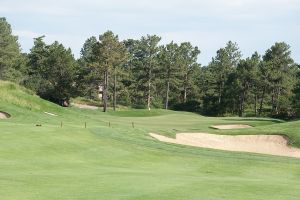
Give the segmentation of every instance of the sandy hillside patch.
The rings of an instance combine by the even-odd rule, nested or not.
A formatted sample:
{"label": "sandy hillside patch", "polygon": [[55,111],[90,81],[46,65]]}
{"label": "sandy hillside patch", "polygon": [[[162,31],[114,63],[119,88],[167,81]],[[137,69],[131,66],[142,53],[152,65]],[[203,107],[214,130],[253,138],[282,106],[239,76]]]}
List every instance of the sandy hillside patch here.
{"label": "sandy hillside patch", "polygon": [[53,116],[59,116],[53,113],[48,112],[44,112],[45,114]]}
{"label": "sandy hillside patch", "polygon": [[96,106],[94,106],[84,104],[72,103],[71,105],[78,108],[83,109],[90,109],[95,110],[100,108]]}
{"label": "sandy hillside patch", "polygon": [[234,129],[240,129],[251,128],[253,127],[249,125],[237,124],[233,124],[231,125],[218,125],[210,126],[213,128],[225,130]]}
{"label": "sandy hillside patch", "polygon": [[178,144],[207,148],[231,151],[250,152],[257,153],[275,155],[282,156],[295,157],[300,158],[300,149],[288,146],[287,138],[277,135],[241,135],[235,136],[223,135],[219,135],[203,133],[180,133],[176,135],[176,139],[171,138],[156,134],[150,133],[152,137],[164,142]]}
{"label": "sandy hillside patch", "polygon": [[5,119],[10,118],[10,114],[9,114],[5,112],[0,111],[0,119]]}

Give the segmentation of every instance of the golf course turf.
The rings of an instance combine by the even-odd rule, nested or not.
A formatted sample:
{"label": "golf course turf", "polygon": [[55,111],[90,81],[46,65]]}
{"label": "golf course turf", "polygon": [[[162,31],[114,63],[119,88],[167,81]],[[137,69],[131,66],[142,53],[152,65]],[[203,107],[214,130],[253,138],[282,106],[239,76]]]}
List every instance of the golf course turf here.
{"label": "golf course turf", "polygon": [[[191,113],[160,110],[124,110],[115,112],[111,111],[104,113],[99,110],[93,110],[73,108],[63,108],[39,98],[30,91],[11,83],[0,81],[0,110],[11,115],[10,119],[0,119],[0,199],[7,200],[27,200],[80,199],[84,200],[115,199],[134,199],[138,200],[159,199],[177,199],[248,200],[283,199],[300,200],[300,159],[251,153],[233,152],[193,147],[160,142],[148,135],[152,132],[174,138],[176,133],[193,132],[199,132],[236,135],[277,134],[288,136],[290,145],[300,148],[300,121],[286,122],[274,119],[258,118],[220,118],[206,117]],[[249,129],[219,130],[209,127],[224,124],[245,124],[254,127]],[[44,112],[55,114],[49,115]]]}

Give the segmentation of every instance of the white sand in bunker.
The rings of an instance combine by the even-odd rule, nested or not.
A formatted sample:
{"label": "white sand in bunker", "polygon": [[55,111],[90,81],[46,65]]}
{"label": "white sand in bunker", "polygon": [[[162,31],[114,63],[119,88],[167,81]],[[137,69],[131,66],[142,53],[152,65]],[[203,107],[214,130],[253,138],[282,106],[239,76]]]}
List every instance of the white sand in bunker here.
{"label": "white sand in bunker", "polygon": [[10,115],[8,113],[0,111],[0,119],[6,119],[10,117]]}
{"label": "white sand in bunker", "polygon": [[204,133],[180,133],[176,135],[176,139],[171,138],[153,133],[149,133],[152,137],[164,142],[178,144],[207,148],[232,151],[249,152],[274,155],[282,156],[295,157],[300,158],[300,149],[288,146],[288,142],[286,138],[282,136],[278,135],[239,135],[235,136],[223,135],[219,135]]}
{"label": "white sand in bunker", "polygon": [[218,125],[210,126],[213,128],[226,130],[231,129],[239,129],[250,128],[253,126],[241,124],[235,124],[233,125]]}

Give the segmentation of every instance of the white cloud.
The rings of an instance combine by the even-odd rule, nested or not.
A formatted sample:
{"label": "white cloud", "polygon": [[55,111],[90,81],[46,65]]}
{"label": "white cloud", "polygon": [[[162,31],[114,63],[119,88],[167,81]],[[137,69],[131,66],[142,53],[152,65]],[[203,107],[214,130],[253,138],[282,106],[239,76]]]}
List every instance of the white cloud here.
{"label": "white cloud", "polygon": [[13,35],[17,35],[19,38],[23,38],[32,39],[43,35],[44,34],[40,34],[29,30],[13,30]]}
{"label": "white cloud", "polygon": [[197,0],[163,0],[165,1],[157,0],[109,0],[111,1],[103,0],[46,0],[41,1],[31,0],[23,1],[13,0],[1,0],[0,5],[0,11],[4,13],[35,13],[47,15],[75,15],[86,14],[90,11],[96,10],[98,11],[107,12],[115,11],[132,13],[130,12],[141,13],[149,12],[154,13],[168,13],[172,12],[184,14],[193,14],[193,12],[197,12],[197,14],[205,13],[218,14],[233,15],[239,12],[244,12],[259,13],[263,10],[267,9],[269,13],[273,10],[289,11],[299,9],[300,1],[296,0],[211,0],[207,1]]}
{"label": "white cloud", "polygon": [[17,14],[35,14],[46,15],[61,16],[65,16],[72,15],[76,13],[74,9],[72,6],[68,6],[63,3],[63,1],[59,1],[55,2],[47,0],[43,1],[36,1],[30,0],[26,1],[18,2],[11,0],[1,0],[0,5],[0,12],[8,14],[10,13]]}
{"label": "white cloud", "polygon": [[[86,38],[93,35],[98,35],[109,29],[113,31],[123,39],[128,38],[138,38],[142,35],[149,34],[156,34],[162,36],[164,43],[173,40],[179,42],[190,41],[195,45],[199,46],[202,52],[199,60],[205,64],[214,56],[217,49],[225,45],[229,39],[238,42],[246,57],[257,49],[262,53],[275,41],[287,41],[294,49],[299,48],[300,44],[299,32],[300,28],[300,0],[294,0],[170,0],[47,0],[39,1],[33,0],[0,0],[0,14],[8,17],[15,29],[14,33],[20,37],[20,41],[26,40],[31,42],[24,43],[26,50],[32,46],[32,38],[42,35],[46,35],[45,41],[50,43],[56,40],[71,48],[77,56],[81,47]],[[299,53],[293,49],[294,54],[300,60]]]}

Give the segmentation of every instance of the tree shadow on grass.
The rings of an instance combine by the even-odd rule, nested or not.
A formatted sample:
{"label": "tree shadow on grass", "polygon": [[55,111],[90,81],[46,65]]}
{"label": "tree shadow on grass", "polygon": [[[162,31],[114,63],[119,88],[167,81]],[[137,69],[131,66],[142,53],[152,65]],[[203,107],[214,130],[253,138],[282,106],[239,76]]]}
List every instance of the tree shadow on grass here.
{"label": "tree shadow on grass", "polygon": [[282,123],[286,122],[284,120],[276,119],[272,119],[256,118],[248,118],[234,119],[230,118],[232,119],[228,118],[230,119],[223,119],[226,121],[230,121],[243,122],[250,121],[263,122],[261,121],[268,122],[278,123]]}

